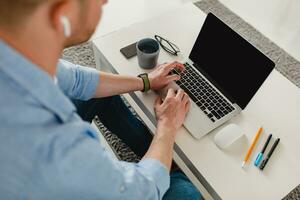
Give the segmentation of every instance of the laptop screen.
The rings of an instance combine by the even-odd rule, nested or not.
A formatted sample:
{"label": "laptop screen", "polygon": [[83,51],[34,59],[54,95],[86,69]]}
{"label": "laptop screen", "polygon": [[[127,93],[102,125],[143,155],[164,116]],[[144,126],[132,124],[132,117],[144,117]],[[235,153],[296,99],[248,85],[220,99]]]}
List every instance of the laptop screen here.
{"label": "laptop screen", "polygon": [[258,90],[273,69],[275,65],[272,61],[257,49],[230,28],[215,16],[213,14],[209,13],[206,19],[189,57],[194,63],[196,68],[208,78],[232,103],[237,103],[243,110]]}

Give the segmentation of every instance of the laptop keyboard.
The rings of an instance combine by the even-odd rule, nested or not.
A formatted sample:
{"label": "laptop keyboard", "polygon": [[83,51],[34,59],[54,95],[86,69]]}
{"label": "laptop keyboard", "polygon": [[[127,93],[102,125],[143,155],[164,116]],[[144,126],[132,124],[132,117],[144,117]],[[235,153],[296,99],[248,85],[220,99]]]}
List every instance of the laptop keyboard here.
{"label": "laptop keyboard", "polygon": [[205,80],[200,74],[196,72],[196,70],[187,63],[185,63],[185,71],[182,73],[175,69],[171,71],[173,74],[177,74],[181,76],[180,80],[175,82],[189,95],[189,96],[199,107],[210,119],[213,122],[215,122],[233,111],[234,107],[229,104],[226,99],[225,99]]}

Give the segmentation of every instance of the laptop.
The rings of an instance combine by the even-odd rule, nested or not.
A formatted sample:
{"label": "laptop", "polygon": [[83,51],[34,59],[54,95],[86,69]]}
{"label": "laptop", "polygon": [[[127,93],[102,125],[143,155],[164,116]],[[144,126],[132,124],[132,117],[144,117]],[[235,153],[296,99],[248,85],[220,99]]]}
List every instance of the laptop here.
{"label": "laptop", "polygon": [[275,65],[270,59],[243,38],[213,14],[209,12],[190,54],[185,64],[186,68],[184,72],[180,72],[175,69],[171,73],[178,74],[182,77],[179,81],[172,83],[163,90],[161,94],[163,97],[166,93],[167,89],[172,88],[176,90],[182,88],[189,96],[191,100],[191,107],[184,123],[185,128],[196,138],[199,139],[243,111],[272,71]]}

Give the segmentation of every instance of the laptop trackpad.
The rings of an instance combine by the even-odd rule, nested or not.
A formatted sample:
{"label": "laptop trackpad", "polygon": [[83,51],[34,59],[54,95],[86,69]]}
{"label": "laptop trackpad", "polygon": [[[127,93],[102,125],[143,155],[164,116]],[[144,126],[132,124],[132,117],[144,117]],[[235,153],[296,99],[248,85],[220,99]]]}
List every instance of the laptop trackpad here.
{"label": "laptop trackpad", "polygon": [[191,133],[191,135],[198,139],[199,139],[211,131],[214,127],[214,125],[210,120],[200,109],[195,103],[191,101],[191,107],[187,115],[184,123],[184,127]]}

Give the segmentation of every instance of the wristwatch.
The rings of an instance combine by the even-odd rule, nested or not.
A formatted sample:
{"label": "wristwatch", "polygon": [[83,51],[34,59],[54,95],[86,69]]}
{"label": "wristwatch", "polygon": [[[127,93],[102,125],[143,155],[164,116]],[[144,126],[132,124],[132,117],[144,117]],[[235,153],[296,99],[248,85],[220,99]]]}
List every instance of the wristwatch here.
{"label": "wristwatch", "polygon": [[144,73],[137,76],[139,77],[143,80],[144,86],[143,90],[141,91],[143,92],[147,92],[151,89],[150,84],[149,77],[148,79],[148,74],[146,73]]}

